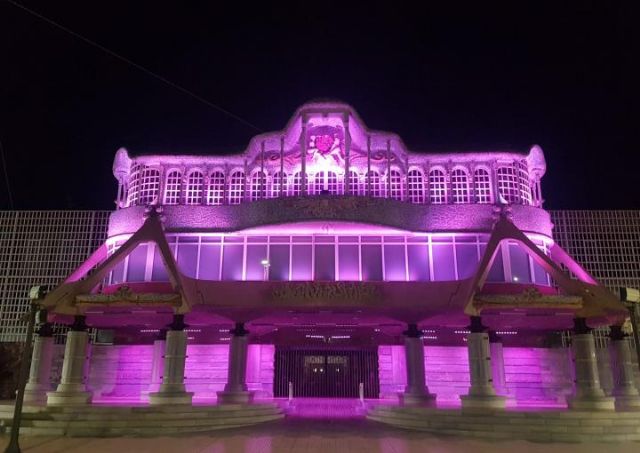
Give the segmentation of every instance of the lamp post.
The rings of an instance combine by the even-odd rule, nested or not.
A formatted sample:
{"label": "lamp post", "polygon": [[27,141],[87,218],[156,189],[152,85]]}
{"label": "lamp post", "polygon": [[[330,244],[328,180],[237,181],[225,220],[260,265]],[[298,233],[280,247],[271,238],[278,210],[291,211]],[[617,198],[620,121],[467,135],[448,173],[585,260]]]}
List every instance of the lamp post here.
{"label": "lamp post", "polygon": [[264,270],[263,273],[263,279],[264,281],[268,281],[269,277],[269,271],[270,263],[268,259],[266,258],[265,258],[261,260],[261,264],[262,264]]}
{"label": "lamp post", "polygon": [[640,369],[640,334],[638,331],[638,308],[640,305],[640,291],[636,289],[624,287],[620,289],[620,297],[623,302],[625,302],[630,314],[630,318],[632,326],[633,335],[638,362],[638,366]]}
{"label": "lamp post", "polygon": [[22,410],[25,390],[28,372],[31,360],[33,336],[36,316],[39,305],[39,301],[44,297],[46,290],[45,286],[35,286],[31,288],[29,295],[31,300],[30,305],[30,310],[28,314],[28,318],[27,335],[24,349],[22,355],[18,377],[18,384],[11,431],[10,440],[5,450],[5,453],[20,453],[21,451],[19,444],[19,433],[22,417]]}

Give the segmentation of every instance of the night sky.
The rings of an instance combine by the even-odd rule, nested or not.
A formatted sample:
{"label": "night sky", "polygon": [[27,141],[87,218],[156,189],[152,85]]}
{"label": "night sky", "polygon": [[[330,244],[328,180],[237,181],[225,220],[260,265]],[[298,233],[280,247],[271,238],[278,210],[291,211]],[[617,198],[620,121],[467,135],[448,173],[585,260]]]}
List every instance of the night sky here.
{"label": "night sky", "polygon": [[[411,149],[425,151],[528,149],[534,142],[544,149],[549,169],[543,181],[544,207],[581,209],[640,208],[640,177],[637,138],[637,106],[632,101],[638,79],[636,70],[637,12],[629,3],[613,1],[474,3],[441,2],[419,9],[397,2],[299,2],[276,6],[263,2],[175,2],[59,2],[23,0],[21,4],[230,111],[264,131],[281,129],[301,103],[316,97],[338,98],[353,105],[370,128],[397,132]],[[15,209],[112,209],[117,186],[110,170],[115,152],[122,145],[133,154],[162,153],[214,154],[243,151],[256,130],[177,90],[7,2],[0,1],[0,139],[4,148]],[[3,175],[0,171],[0,209],[11,208]]]}

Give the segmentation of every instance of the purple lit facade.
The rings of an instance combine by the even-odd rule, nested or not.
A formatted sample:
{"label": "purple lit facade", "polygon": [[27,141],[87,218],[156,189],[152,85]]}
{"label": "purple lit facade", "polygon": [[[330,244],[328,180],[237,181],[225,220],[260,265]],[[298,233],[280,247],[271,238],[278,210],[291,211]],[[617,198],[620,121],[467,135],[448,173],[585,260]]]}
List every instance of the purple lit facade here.
{"label": "purple lit facade", "polygon": [[[73,322],[78,333],[87,325],[114,333],[109,345],[93,345],[91,368],[111,372],[90,374],[86,387],[63,388],[49,394],[48,403],[117,401],[155,404],[248,402],[253,398],[348,397],[401,401],[405,404],[466,404],[470,407],[538,406],[565,407],[592,401],[613,408],[613,398],[602,392],[583,393],[617,373],[615,364],[593,375],[593,363],[574,369],[570,350],[559,346],[558,331],[572,329],[584,342],[572,351],[575,357],[592,357],[587,326],[622,325],[626,309],[553,241],[550,215],[544,210],[540,183],[546,169],[543,151],[536,145],[527,152],[422,153],[408,150],[398,135],[368,129],[353,108],[340,102],[312,102],[301,106],[283,130],[254,137],[245,151],[225,156],[163,155],[130,156],[123,148],[117,152],[112,170],[118,182],[116,209],[111,215],[108,240],[91,258],[44,299],[57,321]],[[607,390],[613,396],[619,382]]]}

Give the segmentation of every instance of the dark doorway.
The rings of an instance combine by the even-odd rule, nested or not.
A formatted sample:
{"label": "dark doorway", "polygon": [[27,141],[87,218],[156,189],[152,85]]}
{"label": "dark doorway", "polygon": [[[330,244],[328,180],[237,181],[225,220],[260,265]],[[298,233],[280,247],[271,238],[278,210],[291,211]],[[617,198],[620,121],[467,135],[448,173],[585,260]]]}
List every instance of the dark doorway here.
{"label": "dark doorway", "polygon": [[322,349],[309,349],[290,347],[277,347],[275,361],[274,396],[279,397],[287,397],[289,393],[289,382],[292,383],[294,397],[334,397],[355,398],[359,397],[359,385],[364,384],[364,398],[378,398],[379,394],[378,365],[378,355],[376,349],[356,349],[352,350]]}

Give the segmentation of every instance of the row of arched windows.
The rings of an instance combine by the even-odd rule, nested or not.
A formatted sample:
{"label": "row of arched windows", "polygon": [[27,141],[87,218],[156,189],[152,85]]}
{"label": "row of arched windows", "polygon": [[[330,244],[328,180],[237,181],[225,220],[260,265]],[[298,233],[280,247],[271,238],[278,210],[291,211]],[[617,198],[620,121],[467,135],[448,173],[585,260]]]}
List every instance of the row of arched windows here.
{"label": "row of arched windows", "polygon": [[[278,171],[270,176],[260,170],[252,172],[247,179],[243,170],[234,170],[227,178],[221,170],[212,171],[207,178],[201,170],[190,171],[184,178],[182,171],[176,169],[168,171],[165,176],[163,193],[160,194],[161,173],[159,169],[136,164],[131,171],[127,195],[127,206],[157,204],[174,205],[178,204],[201,205],[240,204],[244,199],[252,200],[302,195],[305,183],[308,195],[345,195],[345,178],[332,171],[319,171],[313,175],[309,174],[304,182],[300,171],[291,175]],[[493,203],[532,204],[530,182],[525,164],[517,164],[498,167],[496,171],[496,183],[494,187],[489,169],[479,166],[471,173],[462,168],[455,168],[448,174],[441,168],[432,168],[426,177],[420,169],[411,169],[404,178],[400,171],[392,168],[387,175],[374,170],[361,174],[352,169],[349,173],[348,184],[350,195],[397,199],[417,204],[444,204]],[[494,198],[496,188],[498,192],[498,199]]]}

